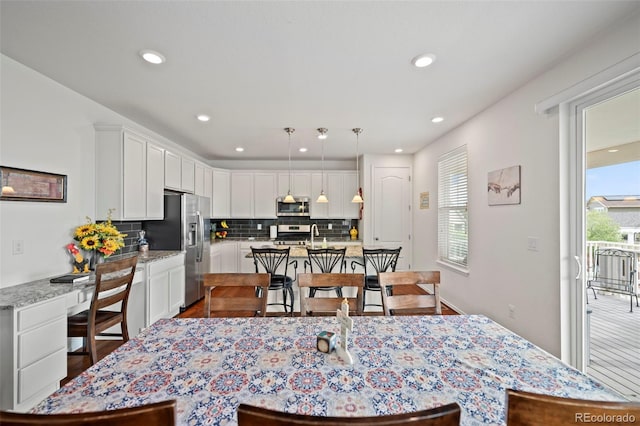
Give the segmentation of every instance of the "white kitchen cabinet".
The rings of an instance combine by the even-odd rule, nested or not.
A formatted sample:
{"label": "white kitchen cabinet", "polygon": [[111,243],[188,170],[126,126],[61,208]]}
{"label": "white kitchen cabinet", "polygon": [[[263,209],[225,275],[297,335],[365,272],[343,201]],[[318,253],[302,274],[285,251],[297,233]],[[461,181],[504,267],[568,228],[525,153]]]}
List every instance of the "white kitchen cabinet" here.
{"label": "white kitchen cabinet", "polygon": [[180,156],[174,153],[169,151],[165,151],[165,159],[164,163],[165,169],[165,188],[170,189],[177,190],[181,190],[181,184],[182,174],[181,169],[182,165],[182,161]]}
{"label": "white kitchen cabinet", "polygon": [[272,172],[255,172],[241,171],[241,172],[231,172],[231,217],[236,218],[276,218],[275,209],[277,175]]}
{"label": "white kitchen cabinet", "polygon": [[251,242],[240,242],[238,250],[238,258],[239,272],[244,273],[255,273],[256,271],[254,261],[252,257],[247,257],[247,254],[251,253],[251,246],[259,247],[260,243],[255,241]]}
{"label": "white kitchen cabinet", "polygon": [[327,185],[327,175],[319,173],[311,173],[311,198],[310,217],[313,219],[324,219],[328,218],[328,209],[329,203],[317,203],[316,201],[322,190],[324,190],[330,202],[333,201],[331,194],[328,190]]}
{"label": "white kitchen cabinet", "polygon": [[153,160],[161,158],[164,154],[163,150],[151,143],[149,139],[122,126],[106,125],[96,125],[96,168],[95,172],[96,184],[96,220],[106,220],[108,213],[111,208],[111,220],[132,220],[163,219],[163,187],[159,184],[163,178],[162,171],[158,169],[157,163],[151,165],[149,157]]}
{"label": "white kitchen cabinet", "polygon": [[[305,196],[310,197],[312,196],[311,181],[311,172],[291,172],[291,195],[296,196]],[[285,196],[289,189],[289,172],[280,172],[278,175],[278,196]]]}
{"label": "white kitchen cabinet", "polygon": [[195,189],[195,161],[191,159],[186,157],[181,157],[181,190],[190,193],[194,193]]}
{"label": "white kitchen cabinet", "polygon": [[146,202],[146,215],[147,219],[164,219],[164,149],[151,144],[147,143],[147,171]]}
{"label": "white kitchen cabinet", "polygon": [[[312,173],[311,178],[312,182],[311,197],[312,202],[311,207],[311,218],[316,219],[357,219],[359,215],[359,204],[350,202],[356,192],[356,173],[349,171],[331,171],[324,174],[324,185],[322,185],[321,173]],[[323,188],[328,199],[328,203],[318,203],[315,201]]]}
{"label": "white kitchen cabinet", "polygon": [[238,243],[234,241],[219,241],[211,245],[210,255],[211,261],[211,272],[218,273],[233,273],[238,272]]}
{"label": "white kitchen cabinet", "polygon": [[147,315],[147,324],[150,325],[162,318],[169,318],[179,313],[179,309],[184,303],[185,281],[185,257],[183,253],[179,255],[151,262],[146,265],[147,287],[146,291],[148,312]]}
{"label": "white kitchen cabinet", "polygon": [[212,211],[211,218],[226,218],[230,217],[230,172],[226,170],[221,170],[213,169],[213,183],[212,206]]}
{"label": "white kitchen cabinet", "polygon": [[254,202],[253,181],[253,172],[231,172],[231,217],[235,218],[253,218],[253,206]]}
{"label": "white kitchen cabinet", "polygon": [[66,354],[67,323],[66,298],[65,295],[20,308],[0,310],[0,376],[2,380],[0,387],[0,409],[7,410],[26,411],[58,388],[60,381],[67,375]]}
{"label": "white kitchen cabinet", "polygon": [[256,172],[254,175],[254,187],[253,191],[254,195],[254,208],[253,217],[261,219],[276,218],[277,179],[276,173],[262,172]]}

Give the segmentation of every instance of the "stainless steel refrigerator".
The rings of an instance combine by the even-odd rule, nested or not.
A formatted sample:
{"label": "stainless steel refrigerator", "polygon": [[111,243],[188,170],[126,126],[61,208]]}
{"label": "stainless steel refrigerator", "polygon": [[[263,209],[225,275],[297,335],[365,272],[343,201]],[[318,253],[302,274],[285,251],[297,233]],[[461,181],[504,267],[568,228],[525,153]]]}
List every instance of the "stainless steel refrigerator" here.
{"label": "stainless steel refrigerator", "polygon": [[142,224],[151,250],[181,250],[186,252],[185,267],[185,307],[192,304],[204,296],[202,286],[203,274],[208,273],[210,265],[210,198],[187,194],[164,194],[164,221],[147,221]]}

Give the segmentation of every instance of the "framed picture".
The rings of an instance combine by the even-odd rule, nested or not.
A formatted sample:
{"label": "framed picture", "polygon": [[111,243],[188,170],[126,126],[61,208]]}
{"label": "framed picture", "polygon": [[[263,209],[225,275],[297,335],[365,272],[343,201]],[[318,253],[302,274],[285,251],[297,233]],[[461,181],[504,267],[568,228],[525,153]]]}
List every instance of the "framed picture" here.
{"label": "framed picture", "polygon": [[52,202],[66,202],[67,194],[67,176],[58,174],[0,166],[0,181],[2,185],[2,191],[0,197],[0,201],[29,201]]}
{"label": "framed picture", "polygon": [[520,204],[521,200],[521,166],[510,167],[494,171],[488,173],[488,205],[501,205]]}
{"label": "framed picture", "polygon": [[421,193],[420,194],[420,209],[429,209],[429,192],[423,192]]}

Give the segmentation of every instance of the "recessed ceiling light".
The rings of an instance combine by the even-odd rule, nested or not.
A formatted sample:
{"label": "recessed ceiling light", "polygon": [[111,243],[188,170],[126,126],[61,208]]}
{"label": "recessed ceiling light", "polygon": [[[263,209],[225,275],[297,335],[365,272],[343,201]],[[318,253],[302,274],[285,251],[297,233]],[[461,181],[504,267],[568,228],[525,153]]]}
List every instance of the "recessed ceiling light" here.
{"label": "recessed ceiling light", "polygon": [[403,149],[401,148],[397,148],[393,151],[396,153],[400,153],[403,152]]}
{"label": "recessed ceiling light", "polygon": [[244,148],[242,147],[237,147],[234,149],[238,152],[243,152],[244,150]]}
{"label": "recessed ceiling light", "polygon": [[303,147],[301,147],[300,149],[299,147],[299,152],[303,152],[301,153],[307,152],[307,148]]}
{"label": "recessed ceiling light", "polygon": [[617,149],[609,149],[608,152],[610,153],[614,153],[620,151]]}
{"label": "recessed ceiling light", "polygon": [[166,58],[161,54],[155,51],[151,50],[142,50],[140,53],[141,57],[146,61],[153,64],[161,64],[165,62]]}
{"label": "recessed ceiling light", "polygon": [[426,67],[430,65],[435,61],[436,57],[435,55],[431,54],[423,54],[415,57],[411,61],[414,66],[418,68],[422,68]]}
{"label": "recessed ceiling light", "polygon": [[210,120],[210,116],[205,114],[198,114],[196,117],[199,121],[204,122],[208,122]]}
{"label": "recessed ceiling light", "polygon": [[437,116],[438,117],[434,117],[431,119],[432,123],[439,123],[444,121],[444,119],[443,117]]}

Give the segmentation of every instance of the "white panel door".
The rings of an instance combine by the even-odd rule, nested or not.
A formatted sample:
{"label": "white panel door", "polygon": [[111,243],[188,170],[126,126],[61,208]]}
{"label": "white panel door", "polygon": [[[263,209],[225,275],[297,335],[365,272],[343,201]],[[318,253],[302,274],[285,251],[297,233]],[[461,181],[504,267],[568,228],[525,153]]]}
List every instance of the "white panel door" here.
{"label": "white panel door", "polygon": [[374,204],[373,219],[373,245],[387,247],[402,247],[401,255],[406,260],[411,258],[410,231],[410,184],[408,167],[374,167],[373,178]]}

